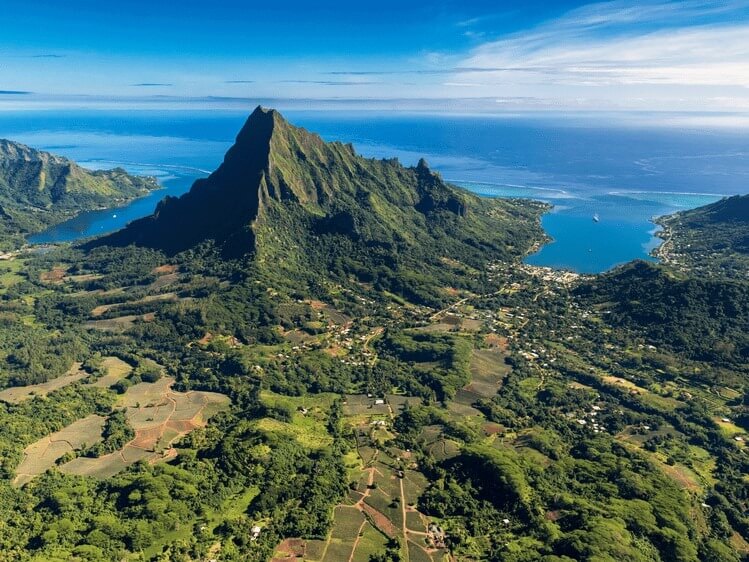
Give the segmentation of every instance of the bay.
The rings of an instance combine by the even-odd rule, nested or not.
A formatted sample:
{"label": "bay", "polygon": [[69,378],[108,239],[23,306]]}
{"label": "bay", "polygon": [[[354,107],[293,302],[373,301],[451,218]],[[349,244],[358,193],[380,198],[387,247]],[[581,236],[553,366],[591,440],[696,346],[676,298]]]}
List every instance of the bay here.
{"label": "bay", "polygon": [[[709,203],[723,196],[749,191],[749,138],[733,130],[690,130],[646,125],[597,116],[573,118],[558,115],[448,116],[373,112],[293,111],[283,113],[292,122],[319,133],[327,140],[351,141],[360,153],[369,157],[397,157],[410,166],[423,156],[448,180],[484,196],[533,198],[553,203],[554,209],[541,222],[554,241],[527,259],[528,263],[595,274],[636,258],[647,259],[655,244],[653,217]],[[122,208],[86,213],[30,238],[33,243],[69,242],[119,229],[130,221],[151,213],[162,197],[184,193],[196,178],[203,177],[218,166],[250,111],[243,111],[29,111],[0,113],[0,136],[73,158],[91,169],[121,166],[132,173],[156,176],[163,188]]]}

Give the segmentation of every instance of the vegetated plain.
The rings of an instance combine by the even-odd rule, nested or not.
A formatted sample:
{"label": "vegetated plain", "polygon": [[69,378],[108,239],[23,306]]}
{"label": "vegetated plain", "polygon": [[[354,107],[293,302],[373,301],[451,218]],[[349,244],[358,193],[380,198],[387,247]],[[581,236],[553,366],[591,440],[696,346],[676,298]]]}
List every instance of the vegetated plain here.
{"label": "vegetated plain", "polygon": [[[189,195],[162,204],[157,215],[85,247],[23,248],[2,263],[8,273],[0,278],[1,363],[0,442],[0,560],[430,560],[663,561],[740,560],[749,554],[745,440],[747,429],[747,284],[722,258],[711,276],[693,274],[693,264],[630,264],[601,276],[584,276],[521,265],[522,257],[543,237],[538,218],[547,207],[527,201],[482,200],[446,184],[423,163],[408,169],[391,160],[365,160],[341,143],[330,144],[285,122],[276,112],[257,109],[217,173],[197,183]],[[727,242],[736,257],[743,260],[742,245]],[[687,224],[672,239],[690,235]]]}

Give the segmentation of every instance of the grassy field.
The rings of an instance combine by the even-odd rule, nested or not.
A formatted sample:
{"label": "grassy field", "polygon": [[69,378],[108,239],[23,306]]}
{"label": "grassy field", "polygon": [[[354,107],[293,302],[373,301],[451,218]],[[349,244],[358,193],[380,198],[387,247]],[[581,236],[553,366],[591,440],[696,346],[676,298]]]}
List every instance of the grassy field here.
{"label": "grassy field", "polygon": [[314,450],[318,450],[332,445],[332,438],[327,432],[324,425],[313,420],[297,421],[292,423],[284,422],[271,418],[264,418],[259,420],[255,423],[255,427],[263,433],[274,434],[295,440],[305,447]]}
{"label": "grassy field", "polygon": [[423,403],[423,398],[412,396],[408,396],[397,394],[387,394],[386,399],[392,408],[394,413],[398,413],[405,408],[406,404],[413,406],[417,406]]}
{"label": "grassy field", "polygon": [[103,388],[109,388],[115,383],[129,375],[132,370],[132,366],[116,357],[105,357],[102,361],[102,366],[107,373],[92,383],[92,386]]}
{"label": "grassy field", "polygon": [[8,289],[16,285],[24,280],[23,271],[25,264],[24,260],[18,259],[11,259],[9,260],[0,260],[0,294],[6,293]]}

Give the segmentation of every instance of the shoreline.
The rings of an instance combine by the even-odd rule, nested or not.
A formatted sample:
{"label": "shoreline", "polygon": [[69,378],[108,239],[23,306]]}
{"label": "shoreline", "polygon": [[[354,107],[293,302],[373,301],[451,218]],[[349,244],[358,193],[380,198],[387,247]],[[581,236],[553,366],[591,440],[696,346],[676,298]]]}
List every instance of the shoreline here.
{"label": "shoreline", "polygon": [[89,237],[82,236],[73,240],[47,241],[43,241],[35,242],[31,240],[34,237],[39,236],[54,229],[87,213],[99,213],[109,211],[114,211],[125,208],[135,202],[146,198],[168,188],[159,181],[156,176],[138,176],[140,177],[153,180],[156,187],[148,190],[143,193],[130,198],[118,198],[115,205],[75,211],[66,217],[65,220],[49,225],[40,231],[21,235],[25,242],[25,247],[42,246],[49,246],[63,244],[79,240],[84,240]]}
{"label": "shoreline", "polygon": [[671,217],[675,216],[678,212],[673,214],[654,217],[651,221],[652,223],[661,228],[653,232],[653,236],[660,239],[661,243],[650,251],[649,255],[659,260],[659,263],[668,264],[672,259],[672,255],[669,253],[668,246],[672,241],[673,233],[667,221]]}

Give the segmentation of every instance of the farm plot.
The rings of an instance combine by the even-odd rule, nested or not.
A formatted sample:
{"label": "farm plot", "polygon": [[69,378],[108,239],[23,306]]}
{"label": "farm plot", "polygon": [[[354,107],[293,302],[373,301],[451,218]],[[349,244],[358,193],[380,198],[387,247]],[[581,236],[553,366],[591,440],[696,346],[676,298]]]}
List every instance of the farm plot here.
{"label": "farm plot", "polygon": [[327,550],[323,559],[323,562],[335,562],[348,561],[353,552],[353,544],[350,542],[340,542],[336,540],[331,540],[327,546]]}
{"label": "farm plot", "polygon": [[176,302],[178,298],[175,292],[152,295],[149,295],[137,300],[108,304],[104,305],[100,305],[91,310],[90,315],[95,318],[99,317],[111,311],[127,306],[142,305],[150,303],[167,302]]}
{"label": "farm plot", "polygon": [[373,555],[381,553],[386,550],[388,540],[385,535],[367,523],[362,530],[362,534],[357,544],[352,558],[352,562],[368,562]]}
{"label": "farm plot", "polygon": [[[302,555],[301,550],[290,548],[291,541],[301,541],[301,539],[287,539],[279,544],[272,558],[273,562],[279,562],[295,557],[317,562],[339,561],[368,562],[372,555],[385,553],[391,538],[400,539],[402,558],[411,553],[412,560],[432,560],[432,555],[441,557],[447,551],[434,549],[425,549],[422,545],[429,519],[417,509],[419,498],[429,484],[427,478],[415,469],[405,467],[412,455],[408,451],[379,444],[373,435],[389,433],[383,429],[375,429],[370,424],[371,420],[386,417],[372,414],[368,404],[374,399],[363,395],[348,395],[348,403],[355,408],[366,408],[369,415],[355,412],[347,417],[347,422],[354,430],[358,441],[354,462],[347,462],[350,481],[357,483],[355,488],[334,508],[332,530],[325,541],[307,541]],[[431,442],[439,440],[439,446],[444,447],[441,426],[431,426],[427,434]],[[308,410],[304,417],[313,417],[315,410],[308,397],[303,399]],[[260,396],[265,403],[271,397],[264,393]],[[275,407],[283,406],[276,400]],[[293,415],[291,425],[296,422]],[[294,403],[287,406],[300,406]]]}
{"label": "farm plot", "polygon": [[387,403],[377,404],[377,398],[362,394],[360,395],[345,395],[343,409],[344,415],[349,416],[353,416],[367,414],[374,414],[389,415],[390,411]]}
{"label": "farm plot", "polygon": [[36,396],[45,396],[52,392],[78,381],[88,376],[87,372],[80,370],[81,364],[76,362],[66,374],[43,383],[33,385],[14,387],[8,388],[0,392],[0,400],[12,404],[17,404]]}
{"label": "farm plot", "polygon": [[136,321],[151,322],[155,319],[155,313],[147,313],[140,315],[127,315],[109,319],[88,321],[84,324],[86,328],[104,331],[122,333],[133,327]]}
{"label": "farm plot", "polygon": [[320,540],[311,540],[306,542],[305,548],[304,560],[316,561],[321,560],[324,555],[327,542]]}
{"label": "farm plot", "polygon": [[116,357],[105,357],[102,361],[102,366],[107,373],[91,384],[96,387],[103,388],[108,388],[123,378],[125,378],[132,370],[132,366]]}
{"label": "farm plot", "polygon": [[75,422],[61,430],[49,435],[30,445],[24,451],[24,457],[16,470],[16,477],[13,481],[14,485],[23,485],[55,465],[57,460],[68,453],[94,444],[102,440],[102,431],[106,418],[96,415],[92,415]]}
{"label": "farm plot", "polygon": [[355,507],[339,506],[334,509],[334,519],[335,523],[332,530],[331,537],[343,541],[354,541],[358,536],[361,528],[365,521],[365,517],[359,509]]}
{"label": "farm plot", "polygon": [[409,530],[414,531],[420,533],[426,533],[426,525],[424,522],[423,516],[417,511],[406,511],[406,523]]}
{"label": "farm plot", "polygon": [[389,394],[386,395],[386,399],[395,413],[402,411],[406,406],[407,404],[414,407],[422,404],[423,399],[419,397],[401,395]]}
{"label": "farm plot", "polygon": [[510,371],[510,367],[505,362],[505,354],[497,348],[492,348],[488,349],[479,349],[472,352],[470,367],[472,378],[471,383],[465,388],[473,393],[485,398],[491,398],[495,396],[501,387],[504,379]]}
{"label": "farm plot", "polygon": [[[280,562],[288,560],[301,559],[310,559],[306,554],[308,542],[302,539],[286,539],[278,546],[270,562]],[[320,558],[319,557],[314,559],[316,560]]]}
{"label": "farm plot", "polygon": [[408,542],[409,560],[412,562],[432,562],[432,558],[424,549],[410,541]]}
{"label": "farm plot", "polygon": [[153,463],[174,457],[177,453],[172,446],[174,442],[196,429],[204,426],[210,416],[228,406],[229,400],[226,396],[216,393],[197,391],[182,393],[171,390],[174,379],[166,377],[154,383],[140,383],[133,386],[120,398],[119,406],[127,408],[126,416],[129,423],[135,431],[135,438],[120,450],[98,458],[76,458],[62,466],[61,470],[66,473],[92,476],[100,478],[110,477],[134,463],[143,460]]}

